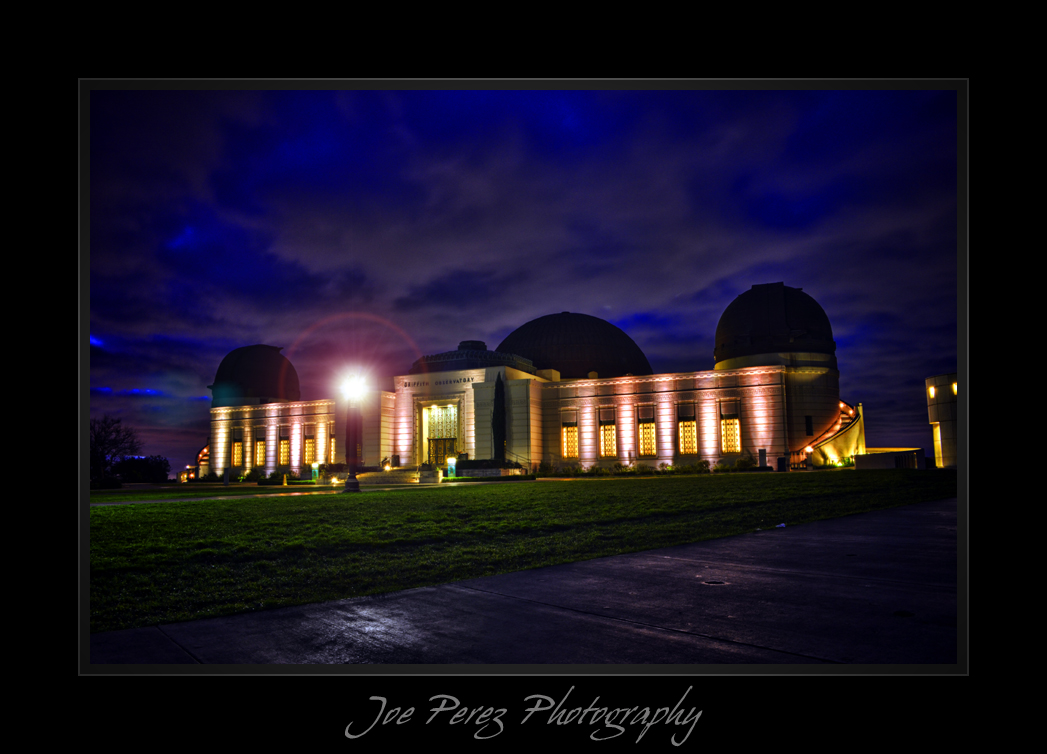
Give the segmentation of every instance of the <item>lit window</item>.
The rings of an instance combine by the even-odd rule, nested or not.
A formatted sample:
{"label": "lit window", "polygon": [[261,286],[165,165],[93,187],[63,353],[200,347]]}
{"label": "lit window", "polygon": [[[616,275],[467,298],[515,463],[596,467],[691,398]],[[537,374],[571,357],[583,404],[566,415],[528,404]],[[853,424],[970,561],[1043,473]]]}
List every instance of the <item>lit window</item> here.
{"label": "lit window", "polygon": [[695,404],[690,402],[677,404],[676,408],[679,436],[679,453],[683,455],[693,455],[698,454],[697,428]]}
{"label": "lit window", "polygon": [[726,418],[721,420],[722,444],[722,451],[725,453],[737,453],[741,452],[740,432],[739,419],[735,418]]}
{"label": "lit window", "polygon": [[578,458],[578,427],[574,424],[562,426],[563,458]]}
{"label": "lit window", "polygon": [[656,455],[655,423],[651,421],[639,423],[639,454],[642,456],[652,456]]}
{"label": "lit window", "polygon": [[958,387],[957,382],[953,382],[952,385],[953,394],[957,396],[957,391]]}
{"label": "lit window", "polygon": [[255,442],[255,466],[265,466],[266,461],[265,458],[265,440],[259,440]]}
{"label": "lit window", "polygon": [[306,465],[310,465],[316,461],[316,443],[315,438],[307,437],[304,441],[304,462]]}
{"label": "lit window", "polygon": [[929,390],[929,394],[930,398],[934,398],[935,396],[935,387],[930,385]]}
{"label": "lit window", "polygon": [[279,442],[279,457],[278,464],[282,466],[290,465],[290,443],[289,439],[281,439]]}
{"label": "lit window", "polygon": [[239,467],[243,465],[243,443],[240,441],[235,441],[232,445],[232,467]]}
{"label": "lit window", "polygon": [[697,443],[696,420],[679,421],[679,430],[680,454],[689,455],[697,454]]}
{"label": "lit window", "polygon": [[601,423],[600,430],[600,453],[601,457],[617,457],[616,436],[616,427],[614,423]]}
{"label": "lit window", "polygon": [[336,443],[335,438],[332,433],[330,437],[329,448],[330,446],[329,463],[333,464],[336,463]]}

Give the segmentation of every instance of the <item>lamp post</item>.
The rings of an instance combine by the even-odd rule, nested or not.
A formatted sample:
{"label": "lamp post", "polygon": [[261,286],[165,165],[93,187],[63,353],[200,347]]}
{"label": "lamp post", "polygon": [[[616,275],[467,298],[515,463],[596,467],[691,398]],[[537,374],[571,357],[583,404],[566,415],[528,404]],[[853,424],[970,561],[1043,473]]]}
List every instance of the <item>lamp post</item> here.
{"label": "lamp post", "polygon": [[366,389],[364,379],[360,376],[354,376],[345,380],[342,385],[342,392],[347,401],[346,420],[346,457],[348,468],[348,473],[345,483],[344,492],[360,492],[360,487],[356,475],[359,463],[358,447],[362,438],[362,417],[359,402]]}

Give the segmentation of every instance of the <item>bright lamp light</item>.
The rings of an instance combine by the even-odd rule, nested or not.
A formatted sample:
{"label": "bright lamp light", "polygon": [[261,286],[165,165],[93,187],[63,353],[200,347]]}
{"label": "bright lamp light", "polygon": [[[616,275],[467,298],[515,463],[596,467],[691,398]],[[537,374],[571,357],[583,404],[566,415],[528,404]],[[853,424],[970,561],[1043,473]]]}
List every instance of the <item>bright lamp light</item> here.
{"label": "bright lamp light", "polygon": [[366,390],[366,386],[364,378],[359,375],[355,375],[346,379],[341,385],[341,389],[344,397],[348,400],[357,400],[361,398]]}

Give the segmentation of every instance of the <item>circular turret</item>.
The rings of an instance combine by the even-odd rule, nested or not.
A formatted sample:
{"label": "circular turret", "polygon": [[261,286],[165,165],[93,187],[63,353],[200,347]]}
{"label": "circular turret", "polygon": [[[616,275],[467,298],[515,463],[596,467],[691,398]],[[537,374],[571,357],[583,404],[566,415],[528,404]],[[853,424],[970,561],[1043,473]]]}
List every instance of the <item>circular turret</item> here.
{"label": "circular turret", "polygon": [[837,369],[836,348],[829,319],[820,305],[801,289],[788,287],[780,283],[753,285],[751,289],[740,295],[724,310],[716,329],[714,357],[716,370],[780,364],[791,366],[816,366]]}
{"label": "circular turret", "polygon": [[207,386],[213,393],[212,407],[236,406],[300,400],[301,396],[298,374],[292,364],[280,352],[280,347],[259,344],[233,350],[221,362],[212,385]]}

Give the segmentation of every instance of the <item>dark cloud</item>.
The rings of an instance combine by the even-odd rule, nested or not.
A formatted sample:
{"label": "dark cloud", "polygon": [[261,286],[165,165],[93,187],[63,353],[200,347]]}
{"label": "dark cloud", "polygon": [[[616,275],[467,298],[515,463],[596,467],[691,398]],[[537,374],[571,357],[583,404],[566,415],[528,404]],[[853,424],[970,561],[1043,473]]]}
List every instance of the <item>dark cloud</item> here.
{"label": "dark cloud", "polygon": [[474,310],[489,307],[501,298],[511,294],[516,285],[530,276],[526,270],[512,271],[453,269],[435,278],[423,285],[412,287],[408,295],[395,300],[394,305],[398,311],[407,312],[426,309],[447,308]]}

